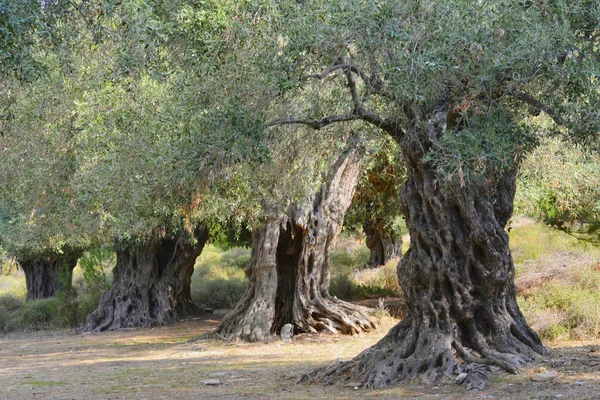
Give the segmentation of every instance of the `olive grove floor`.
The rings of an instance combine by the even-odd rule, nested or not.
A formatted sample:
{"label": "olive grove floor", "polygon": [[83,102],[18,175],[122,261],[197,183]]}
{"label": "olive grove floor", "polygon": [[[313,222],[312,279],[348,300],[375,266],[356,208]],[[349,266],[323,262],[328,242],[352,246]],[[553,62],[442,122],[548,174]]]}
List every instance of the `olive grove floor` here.
{"label": "olive grove floor", "polygon": [[[395,322],[390,318],[383,321],[379,331],[352,337],[325,335],[299,335],[291,343],[277,342],[248,344],[213,341],[186,343],[189,338],[217,326],[217,317],[213,315],[169,326],[94,334],[75,334],[69,331],[25,333],[15,333],[0,337],[0,399],[302,399],[392,399],[405,398],[430,399],[600,399],[600,341],[551,343],[552,354],[537,365],[527,366],[522,375],[496,374],[484,391],[467,392],[463,387],[452,384],[435,386],[416,383],[382,390],[355,389],[350,386],[310,386],[295,384],[299,375],[310,369],[340,359],[349,359],[381,338]],[[530,377],[543,370],[558,371],[558,379],[535,383]],[[218,379],[222,384],[215,386],[207,385],[204,381]]]}

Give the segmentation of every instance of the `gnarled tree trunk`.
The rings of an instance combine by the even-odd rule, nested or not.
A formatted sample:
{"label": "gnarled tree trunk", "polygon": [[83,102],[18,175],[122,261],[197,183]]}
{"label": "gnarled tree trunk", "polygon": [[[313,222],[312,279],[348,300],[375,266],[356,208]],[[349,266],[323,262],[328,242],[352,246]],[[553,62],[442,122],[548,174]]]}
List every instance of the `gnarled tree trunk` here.
{"label": "gnarled tree trunk", "polygon": [[[347,303],[329,295],[330,271],[330,254],[334,243],[341,230],[345,213],[350,205],[362,166],[362,153],[353,150],[345,153],[335,163],[322,188],[309,203],[299,207],[290,207],[285,219],[271,219],[257,230],[253,242],[253,258],[248,270],[250,284],[245,295],[231,314],[224,319],[213,334],[226,338],[252,341],[268,339],[270,335],[278,333],[283,325],[290,323],[294,325],[295,332],[324,331],[351,334],[374,328],[375,324],[371,319],[369,309]],[[268,261],[255,257],[255,253],[268,256]],[[262,248],[269,243],[268,252]],[[259,246],[255,252],[254,246]]]}
{"label": "gnarled tree trunk", "polygon": [[58,254],[46,257],[30,258],[18,260],[25,274],[27,291],[27,301],[54,297],[61,290],[70,289],[72,280],[72,273],[77,263],[79,255],[77,254],[70,253],[60,255]]}
{"label": "gnarled tree trunk", "polygon": [[405,296],[408,315],[375,345],[364,351],[352,360],[316,370],[305,376],[304,381],[358,381],[367,387],[382,387],[419,378],[426,382],[455,377],[464,372],[460,379],[470,387],[483,387],[490,365],[512,372],[517,372],[523,363],[534,360],[536,355],[547,353],[536,333],[530,329],[517,305],[514,281],[514,267],[508,244],[508,236],[504,228],[511,215],[515,186],[515,173],[509,173],[495,183],[464,185],[459,182],[439,183],[431,165],[423,160],[430,144],[427,133],[406,134],[401,143],[407,167],[408,178],[402,190],[403,209],[411,237],[410,247],[398,265],[398,277]]}
{"label": "gnarled tree trunk", "polygon": [[280,218],[271,217],[252,233],[252,243],[251,260],[245,271],[249,279],[248,285],[244,295],[232,312],[224,317],[214,334],[227,339],[238,339],[251,342],[268,340],[271,336],[273,319],[275,312],[275,302],[278,282],[276,260],[277,246],[280,233]]}
{"label": "gnarled tree trunk", "polygon": [[190,285],[196,259],[201,252],[208,238],[207,230],[200,228],[195,231],[195,243],[185,236],[164,239],[136,248],[117,251],[117,263],[113,271],[113,286],[101,296],[98,308],[87,319],[84,331],[101,331],[169,323],[198,311],[191,298]]}
{"label": "gnarled tree trunk", "polygon": [[370,251],[370,259],[367,266],[373,267],[377,267],[385,264],[392,259],[401,256],[402,244],[402,238],[395,235],[394,232],[387,232],[382,221],[376,218],[375,221],[367,221],[364,226],[364,231],[366,235],[366,245]]}

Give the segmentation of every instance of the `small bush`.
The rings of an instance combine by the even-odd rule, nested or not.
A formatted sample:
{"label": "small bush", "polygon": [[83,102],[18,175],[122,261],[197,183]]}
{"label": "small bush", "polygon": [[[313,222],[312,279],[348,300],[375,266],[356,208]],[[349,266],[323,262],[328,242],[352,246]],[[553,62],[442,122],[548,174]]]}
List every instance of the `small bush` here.
{"label": "small bush", "polygon": [[20,307],[24,302],[24,298],[16,297],[12,295],[8,294],[0,296],[0,307],[8,311],[13,311]]}
{"label": "small bush", "polygon": [[251,257],[250,253],[250,249],[246,248],[238,248],[240,247],[230,249],[223,253],[221,258],[221,262],[225,265],[237,268],[243,270],[249,264]]}
{"label": "small bush", "polygon": [[94,311],[98,306],[100,298],[103,292],[98,290],[94,291],[90,291],[79,296],[77,300],[78,300],[76,313],[77,315],[77,325],[81,326],[81,325],[85,324],[88,315]]}
{"label": "small bush", "polygon": [[59,307],[59,300],[55,298],[50,299],[36,300],[29,301],[23,304],[19,310],[14,314],[7,324],[7,330],[11,331],[18,330],[31,330],[47,328],[55,328],[57,324],[57,319]]}

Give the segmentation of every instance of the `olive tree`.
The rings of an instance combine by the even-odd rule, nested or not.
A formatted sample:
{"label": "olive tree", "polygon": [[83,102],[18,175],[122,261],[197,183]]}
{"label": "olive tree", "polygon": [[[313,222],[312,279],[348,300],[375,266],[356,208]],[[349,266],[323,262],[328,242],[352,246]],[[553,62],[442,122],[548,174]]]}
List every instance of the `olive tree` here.
{"label": "olive tree", "polygon": [[547,352],[536,333],[527,324],[516,302],[513,264],[505,228],[513,210],[515,179],[522,157],[536,145],[536,131],[525,121],[528,114],[545,112],[563,133],[586,143],[595,143],[598,133],[598,4],[584,0],[570,3],[529,1],[477,2],[416,0],[400,2],[307,1],[264,4],[247,24],[268,21],[269,28],[246,34],[235,55],[242,63],[231,69],[244,74],[244,80],[233,82],[243,88],[249,105],[258,105],[266,126],[301,125],[318,130],[337,124],[362,121],[390,135],[400,146],[407,177],[399,195],[412,243],[398,266],[398,276],[410,313],[379,342],[353,359],[310,373],[305,379],[359,381],[367,387],[381,387],[419,377],[428,382],[458,376],[471,387],[482,387],[486,368],[498,367],[514,373],[524,364]]}

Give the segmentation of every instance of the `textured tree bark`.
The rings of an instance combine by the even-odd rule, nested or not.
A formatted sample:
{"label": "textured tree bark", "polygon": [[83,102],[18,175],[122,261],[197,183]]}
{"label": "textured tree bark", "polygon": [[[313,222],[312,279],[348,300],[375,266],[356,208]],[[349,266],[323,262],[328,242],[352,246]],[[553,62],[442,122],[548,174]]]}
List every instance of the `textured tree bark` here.
{"label": "textured tree bark", "polygon": [[[278,250],[278,273],[281,282],[278,287],[276,315],[272,330],[278,332],[285,323],[291,323],[297,332],[315,332],[326,331],[334,333],[355,334],[375,328],[376,324],[372,319],[370,309],[342,301],[329,295],[331,250],[341,231],[345,214],[350,206],[363,165],[363,154],[358,151],[349,151],[338,158],[320,192],[316,194],[312,202],[301,207],[292,207],[289,211],[287,225],[280,235]],[[291,282],[295,283],[292,288]]]}
{"label": "textured tree bark", "polygon": [[321,190],[306,204],[301,207],[291,207],[284,219],[270,219],[254,233],[252,262],[247,270],[250,281],[247,291],[232,313],[227,316],[212,334],[229,339],[240,339],[250,341],[265,340],[280,331],[282,326],[288,323],[293,324],[295,332],[320,331],[338,332],[346,334],[357,333],[374,328],[375,324],[371,319],[369,309],[344,302],[329,295],[330,271],[329,267],[331,249],[342,228],[344,215],[349,208],[362,166],[362,154],[357,151],[348,151],[338,159]]}
{"label": "textured tree bark", "polygon": [[76,265],[79,256],[75,254],[57,255],[46,257],[33,258],[18,260],[25,274],[27,291],[27,301],[54,297],[61,290],[70,288],[72,280],[72,272]]}
{"label": "textured tree bark", "polygon": [[232,312],[225,316],[213,334],[226,339],[238,339],[251,342],[264,341],[271,338],[273,318],[275,311],[275,299],[278,281],[276,261],[277,245],[280,233],[280,217],[271,217],[252,233],[252,243],[251,260],[245,271],[249,279],[248,285],[244,295]]}
{"label": "textured tree bark", "polygon": [[410,248],[398,264],[398,277],[405,296],[408,315],[375,345],[364,351],[352,360],[325,367],[312,372],[303,377],[303,381],[360,381],[365,387],[378,388],[419,378],[426,382],[457,377],[470,388],[480,388],[484,386],[489,368],[498,367],[510,372],[518,372],[521,365],[547,353],[536,333],[530,329],[517,305],[514,281],[514,267],[508,244],[508,236],[504,228],[511,215],[515,190],[515,173],[509,173],[493,184],[463,185],[459,182],[439,183],[431,165],[423,160],[430,144],[428,139],[431,129],[426,132],[407,134],[401,143],[408,171],[408,178],[401,193],[405,215],[411,238]]}
{"label": "textured tree bark", "polygon": [[367,266],[373,267],[377,267],[385,264],[392,259],[401,256],[402,244],[402,238],[397,236],[392,232],[386,232],[383,222],[378,219],[374,221],[365,222],[364,229],[366,236],[366,245],[370,251],[370,259]]}
{"label": "textured tree bark", "polygon": [[117,263],[113,271],[113,286],[102,295],[97,309],[88,316],[84,331],[100,331],[171,323],[182,317],[192,314],[198,311],[191,298],[190,287],[195,262],[207,241],[208,235],[204,228],[198,228],[195,233],[196,242],[192,243],[187,236],[163,239],[137,248],[117,251]]}

